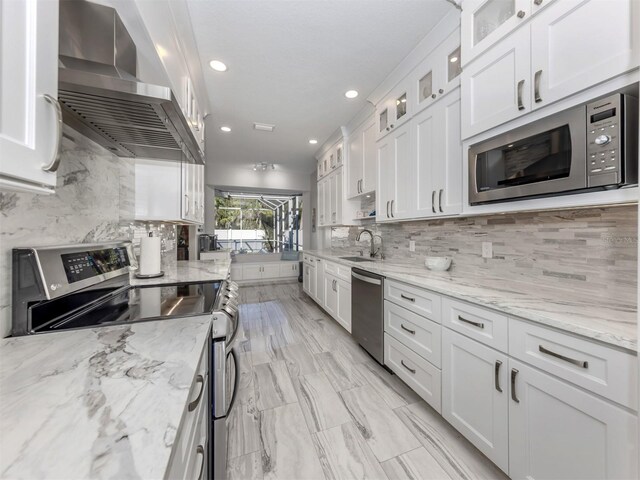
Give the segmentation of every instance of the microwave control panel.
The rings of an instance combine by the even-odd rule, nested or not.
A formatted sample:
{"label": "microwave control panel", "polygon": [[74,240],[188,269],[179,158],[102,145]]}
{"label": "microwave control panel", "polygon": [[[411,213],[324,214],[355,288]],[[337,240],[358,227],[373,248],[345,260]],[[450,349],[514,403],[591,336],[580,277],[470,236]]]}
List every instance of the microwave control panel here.
{"label": "microwave control panel", "polygon": [[615,184],[622,181],[621,163],[622,155],[621,144],[622,112],[622,95],[616,94],[587,105],[587,171],[589,187],[603,185]]}

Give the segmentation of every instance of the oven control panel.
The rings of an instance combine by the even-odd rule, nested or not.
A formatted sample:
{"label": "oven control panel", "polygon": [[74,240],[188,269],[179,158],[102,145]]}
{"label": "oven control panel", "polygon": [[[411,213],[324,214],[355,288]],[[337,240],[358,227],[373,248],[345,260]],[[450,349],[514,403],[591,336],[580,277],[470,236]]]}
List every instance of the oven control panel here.
{"label": "oven control panel", "polygon": [[618,93],[587,105],[587,174],[589,178],[589,186],[613,184],[622,181],[621,162],[622,157],[621,138],[623,125],[621,119],[623,118],[622,111],[623,106],[622,102],[623,96]]}
{"label": "oven control panel", "polygon": [[122,247],[110,248],[65,254],[60,255],[69,284],[82,280],[94,277],[109,272],[121,269],[129,266],[130,262],[126,248]]}

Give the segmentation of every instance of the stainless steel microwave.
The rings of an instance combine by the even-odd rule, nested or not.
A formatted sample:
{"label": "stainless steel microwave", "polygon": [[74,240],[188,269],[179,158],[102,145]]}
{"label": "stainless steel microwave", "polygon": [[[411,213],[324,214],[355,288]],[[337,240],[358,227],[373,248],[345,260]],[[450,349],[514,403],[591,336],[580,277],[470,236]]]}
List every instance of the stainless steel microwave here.
{"label": "stainless steel microwave", "polygon": [[469,201],[471,205],[518,200],[535,197],[562,195],[595,189],[614,189],[638,184],[638,97],[627,93],[618,92],[595,101],[569,109],[471,146],[469,150]]}

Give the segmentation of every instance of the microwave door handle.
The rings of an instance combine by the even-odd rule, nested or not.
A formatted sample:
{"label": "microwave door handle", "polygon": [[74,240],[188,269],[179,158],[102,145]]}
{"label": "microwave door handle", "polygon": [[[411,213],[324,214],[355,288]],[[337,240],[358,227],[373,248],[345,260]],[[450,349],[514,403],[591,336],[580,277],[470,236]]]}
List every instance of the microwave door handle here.
{"label": "microwave door handle", "polygon": [[238,369],[238,364],[235,349],[231,349],[227,355],[227,357],[231,357],[233,361],[234,365],[234,370],[235,374],[233,391],[232,394],[227,411],[226,410],[225,416],[228,416],[231,412],[237,398],[237,393],[239,389],[239,385],[240,373]]}
{"label": "microwave door handle", "polygon": [[523,89],[525,80],[523,79],[518,82],[517,87],[517,100],[518,110],[523,110],[526,108],[525,107],[523,103]]}

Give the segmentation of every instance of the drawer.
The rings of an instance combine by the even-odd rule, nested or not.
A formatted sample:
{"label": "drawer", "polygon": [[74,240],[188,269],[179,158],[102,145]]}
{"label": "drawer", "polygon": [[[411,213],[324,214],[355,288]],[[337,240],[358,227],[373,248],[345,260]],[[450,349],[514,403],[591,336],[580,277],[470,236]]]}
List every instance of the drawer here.
{"label": "drawer", "polygon": [[525,321],[509,319],[509,351],[511,356],[613,401],[619,404],[637,411],[638,407],[638,363],[635,355]]}
{"label": "drawer", "polygon": [[389,301],[384,301],[384,331],[439,368],[441,365],[441,327],[440,325],[414,313]]}
{"label": "drawer", "polygon": [[325,272],[330,274],[335,275],[337,274],[337,270],[338,264],[335,263],[330,261],[325,261],[324,266],[324,270]]}
{"label": "drawer", "polygon": [[385,299],[410,310],[431,320],[437,323],[441,323],[441,296],[422,289],[391,280],[387,280],[384,287],[385,295]]}
{"label": "drawer", "polygon": [[417,393],[439,413],[441,413],[441,371],[433,365],[391,336],[385,333],[384,338],[384,361],[385,365],[398,375],[401,379]]}
{"label": "drawer", "polygon": [[351,267],[340,264],[336,264],[336,271],[335,276],[342,280],[346,281],[347,283],[351,284]]}
{"label": "drawer", "polygon": [[507,316],[501,314],[487,309],[449,298],[444,297],[442,301],[442,324],[449,328],[505,353],[508,353],[508,320]]}

